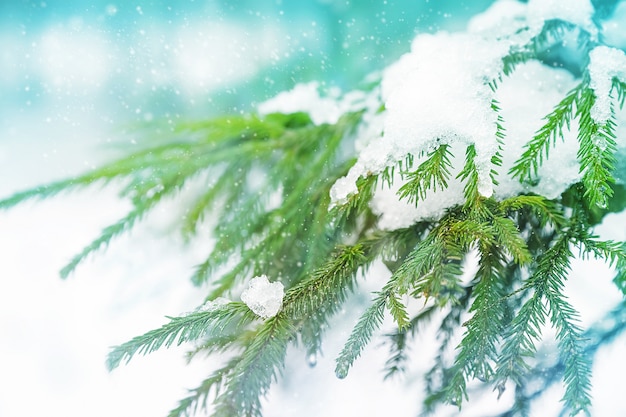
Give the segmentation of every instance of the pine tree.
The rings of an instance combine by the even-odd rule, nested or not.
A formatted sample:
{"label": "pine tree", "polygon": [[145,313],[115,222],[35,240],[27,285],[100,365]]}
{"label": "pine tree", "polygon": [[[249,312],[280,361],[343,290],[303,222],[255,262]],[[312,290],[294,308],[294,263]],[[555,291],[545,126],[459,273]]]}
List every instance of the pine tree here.
{"label": "pine tree", "polygon": [[[385,377],[401,374],[411,358],[408,350],[425,322],[437,321],[439,349],[431,370],[425,375],[427,395],[423,409],[426,415],[447,402],[460,407],[470,399],[468,383],[475,381],[502,394],[506,388],[515,390],[515,403],[501,416],[526,416],[533,400],[552,383],[564,384],[563,415],[590,414],[591,360],[599,347],[615,339],[626,327],[623,302],[608,314],[611,326],[581,327],[576,309],[564,295],[572,260],[578,255],[603,259],[616,269],[615,285],[626,295],[626,246],[621,242],[600,240],[592,231],[607,213],[626,209],[625,188],[614,173],[618,160],[617,113],[626,100],[626,59],[623,52],[604,44],[598,27],[583,20],[549,15],[541,24],[517,18],[517,27],[437,37],[437,42],[505,46],[496,63],[479,61],[490,54],[469,59],[461,72],[480,87],[479,93],[458,91],[458,95],[481,101],[491,130],[486,140],[468,139],[449,127],[406,144],[393,142],[391,121],[380,131],[372,121],[398,114],[398,102],[385,97],[392,69],[357,94],[337,99],[337,116],[320,116],[315,106],[306,103],[292,112],[273,112],[270,100],[255,114],[226,116],[206,121],[181,123],[168,140],[143,144],[142,149],[78,177],[21,192],[0,201],[3,210],[27,200],[49,198],[63,192],[97,184],[121,187],[120,197],[130,200],[134,208],[124,217],[107,228],[60,272],[65,279],[91,254],[108,246],[119,234],[127,233],[166,197],[176,198],[187,182],[201,178],[207,185],[189,205],[179,228],[190,239],[206,216],[217,218],[213,232],[217,243],[191,276],[193,283],[208,289],[205,304],[111,350],[106,363],[111,370],[139,355],[182,343],[193,345],[190,356],[228,352],[228,359],[174,408],[168,417],[189,416],[206,409],[214,416],[262,416],[261,399],[281,375],[288,346],[297,344],[313,356],[320,351],[326,329],[372,263],[383,260],[391,274],[364,311],[336,360],[336,376],[344,379],[374,337],[385,337],[390,348]],[[546,116],[515,162],[507,166],[504,156],[513,136],[496,93],[527,63],[539,63],[547,68],[561,63],[551,52],[575,36],[578,62],[567,64],[576,84]],[[536,192],[559,146],[571,131],[577,140],[579,178],[553,197]],[[459,185],[458,199],[402,227],[381,227],[384,210],[374,208],[377,195],[386,189],[395,200],[420,209]],[[555,328],[559,359],[550,365],[533,360],[547,325]],[[255,276],[281,282],[285,289],[249,286],[251,301],[231,301]],[[354,148],[373,149],[384,140],[390,149],[382,166]],[[386,335],[380,330],[386,313],[392,317],[397,327]],[[498,187],[506,179],[516,179],[517,192],[507,194]],[[468,280],[462,264],[474,258],[479,266]],[[409,299],[424,300],[417,314],[406,306]],[[432,38],[416,38],[414,55]],[[268,302],[279,303],[276,311],[269,312]],[[452,345],[457,334],[462,334],[459,345]],[[479,70],[470,68],[476,58]],[[495,70],[487,77],[482,69]]]}

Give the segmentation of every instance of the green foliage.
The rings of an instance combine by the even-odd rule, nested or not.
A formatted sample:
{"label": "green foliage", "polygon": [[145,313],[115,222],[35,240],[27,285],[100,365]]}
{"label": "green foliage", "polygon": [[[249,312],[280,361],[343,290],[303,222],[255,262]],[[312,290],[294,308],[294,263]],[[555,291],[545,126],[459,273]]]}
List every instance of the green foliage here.
{"label": "green foliage", "polygon": [[555,146],[558,138],[563,138],[563,129],[570,129],[570,124],[574,114],[574,105],[582,87],[578,86],[568,93],[554,109],[554,110],[543,119],[547,121],[529,142],[525,146],[525,150],[520,158],[510,170],[510,174],[522,180],[530,180],[537,175],[539,168],[548,157],[550,148]]}
{"label": "green foliage", "polygon": [[426,193],[428,189],[439,190],[443,190],[447,188],[450,177],[450,170],[452,166],[450,161],[451,153],[449,149],[449,145],[441,145],[435,150],[428,154],[426,160],[418,166],[416,170],[406,174],[406,181],[399,191],[400,198],[405,198],[409,201],[417,204],[418,200],[424,200],[426,197]]}
{"label": "green foliage", "polygon": [[212,311],[198,311],[185,316],[171,318],[169,323],[158,329],[153,330],[113,349],[108,356],[107,365],[110,370],[119,366],[122,361],[128,362],[135,354],[148,354],[164,346],[169,347],[175,343],[179,345],[185,342],[193,341],[206,337],[206,333],[213,330],[222,331],[236,318],[240,319],[236,326],[241,327],[255,317],[243,303],[230,303],[229,305]]}
{"label": "green foliage", "polygon": [[[4,210],[29,199],[52,197],[62,192],[98,184],[120,187],[120,195],[134,206],[126,216],[108,227],[60,272],[65,279],[83,260],[135,226],[166,198],[179,198],[191,182],[202,188],[186,206],[179,230],[191,241],[203,223],[211,227],[215,245],[191,275],[192,281],[207,291],[206,299],[237,296],[247,278],[263,274],[282,282],[287,290],[279,313],[262,321],[241,301],[184,315],[112,349],[106,362],[111,370],[138,355],[186,342],[193,345],[187,358],[218,353],[227,359],[169,413],[169,417],[190,416],[201,410],[216,416],[262,416],[261,400],[284,370],[284,359],[290,344],[318,354],[333,317],[359,287],[357,279],[373,262],[382,261],[392,274],[373,296],[336,359],[336,376],[343,378],[390,317],[396,327],[385,335],[390,351],[384,377],[399,377],[409,366],[409,349],[423,326],[436,326],[438,350],[426,379],[425,415],[446,402],[462,406],[469,398],[468,384],[476,380],[502,394],[508,386],[515,386],[515,402],[507,415],[526,415],[530,402],[539,395],[528,387],[540,378],[535,356],[547,325],[555,328],[559,358],[546,377],[546,386],[559,379],[564,383],[563,410],[571,416],[590,411],[591,356],[598,346],[626,329],[622,308],[610,314],[621,319],[610,331],[598,326],[582,329],[577,312],[564,295],[575,247],[581,256],[603,259],[616,269],[615,285],[626,295],[626,246],[621,242],[598,240],[591,229],[608,213],[625,209],[624,187],[616,181],[617,125],[614,108],[626,102],[626,84],[614,78],[612,118],[600,125],[590,115],[596,98],[587,73],[578,85],[557,104],[508,173],[501,172],[507,140],[506,122],[495,99],[490,106],[496,116],[496,150],[490,159],[490,179],[497,185],[499,176],[509,175],[527,184],[535,181],[565,132],[578,123],[578,157],[582,180],[554,200],[528,193],[501,199],[480,195],[480,168],[474,143],[465,147],[464,163],[453,180],[452,148],[448,143],[407,157],[379,173],[368,173],[357,180],[358,192],[332,207],[329,190],[357,162],[349,153],[366,109],[345,114],[334,124],[315,125],[306,113],[237,116],[181,125],[165,142],[143,144],[140,150],[84,175],[22,192],[1,201]],[[369,204],[377,190],[400,179],[397,197],[419,207],[429,194],[445,190],[454,179],[463,183],[463,201],[433,218],[400,230],[380,230]],[[575,27],[557,20],[547,22],[542,32],[504,58],[502,75],[486,82],[493,89],[522,62],[541,58]],[[592,47],[588,34],[581,32],[578,47],[585,53]],[[411,300],[421,305],[416,313]],[[475,270],[463,266],[475,262]],[[422,161],[415,169],[414,157]]]}

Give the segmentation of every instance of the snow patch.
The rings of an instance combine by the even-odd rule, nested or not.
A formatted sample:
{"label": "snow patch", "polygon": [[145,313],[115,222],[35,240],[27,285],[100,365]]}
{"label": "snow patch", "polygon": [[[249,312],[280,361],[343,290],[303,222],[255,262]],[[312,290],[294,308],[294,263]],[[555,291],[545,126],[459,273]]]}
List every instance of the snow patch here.
{"label": "snow patch", "polygon": [[278,282],[270,283],[266,275],[262,275],[252,279],[249,284],[246,290],[241,293],[241,299],[254,313],[263,318],[269,318],[274,316],[279,312],[282,307],[282,302],[284,295],[284,287],[282,283]]}
{"label": "snow patch", "polygon": [[468,24],[468,31],[476,33],[481,32],[497,36],[504,36],[518,41],[527,40],[540,33],[546,21],[558,19],[577,25],[589,33],[593,40],[597,39],[598,27],[593,23],[594,8],[590,0],[530,0],[527,4],[514,0],[501,0],[494,3],[484,12],[473,17]]}
{"label": "snow patch", "polygon": [[[374,213],[379,215],[379,227],[386,230],[407,227],[419,221],[440,218],[447,209],[464,202],[463,185],[456,177],[464,165],[464,155],[468,146],[474,146],[476,153],[475,162],[479,176],[478,191],[482,196],[502,199],[523,193],[535,193],[555,199],[572,184],[580,180],[576,135],[578,125],[574,119],[550,155],[550,164],[542,165],[536,183],[523,183],[507,174],[523,152],[525,146],[545,123],[543,119],[576,83],[571,73],[533,61],[518,65],[513,73],[500,81],[496,93],[490,88],[490,82],[499,78],[503,68],[502,58],[513,48],[522,46],[541,31],[547,20],[558,19],[576,24],[595,38],[597,29],[592,20],[594,9],[589,0],[566,2],[532,0],[527,4],[512,0],[500,0],[470,22],[467,33],[442,33],[418,35],[413,41],[411,50],[383,72],[379,94],[384,110],[368,119],[369,136],[357,150],[358,159],[346,176],[336,181],[330,192],[333,205],[344,204],[350,196],[358,193],[357,182],[359,178],[376,175],[404,160],[409,155],[413,155],[415,168],[425,159],[425,155],[442,145],[449,145],[453,154],[451,176],[446,190],[429,190],[424,199],[415,204],[399,200],[397,192],[404,182],[396,172],[392,187],[376,191],[370,204]],[[597,105],[608,107],[612,77],[626,78],[626,60],[622,51],[600,46],[593,54],[601,62],[596,69],[590,64],[594,86],[600,98]],[[492,107],[493,100],[498,101],[506,135],[501,153],[502,167],[493,166],[492,159],[498,150],[496,135],[497,114]],[[492,168],[498,172],[496,186],[491,176]]]}
{"label": "snow patch", "polygon": [[275,113],[281,113],[288,114],[300,112],[308,113],[314,124],[318,125],[325,124],[335,124],[341,116],[349,112],[361,110],[368,107],[368,96],[365,92],[357,91],[353,91],[343,96],[338,88],[332,88],[328,90],[326,96],[320,96],[320,84],[316,82],[297,84],[292,90],[279,93],[278,95],[262,103],[258,107],[259,114],[264,115]]}
{"label": "snow patch", "polygon": [[615,48],[604,46],[598,46],[591,51],[589,55],[590,61],[588,67],[588,71],[590,78],[590,86],[594,91],[596,99],[591,110],[591,116],[597,124],[605,124],[611,116],[611,100],[610,94],[612,87],[613,79],[618,78],[621,82],[626,82],[626,54],[621,50]]}
{"label": "snow patch", "polygon": [[527,5],[514,0],[501,0],[494,3],[484,12],[471,18],[468,24],[468,31],[472,33],[488,33],[497,36],[504,35],[508,35],[513,32],[520,31],[527,25],[526,19]]}
{"label": "snow patch", "polygon": [[560,0],[530,0],[528,3],[528,20],[530,28],[537,33],[541,30],[545,22],[553,19],[557,19],[569,22],[579,26],[588,32],[594,40],[597,39],[598,29],[593,21],[593,17],[595,10],[593,5],[590,0],[570,0],[566,1]]}
{"label": "snow patch", "polygon": [[476,160],[479,171],[479,189],[484,196],[490,196],[493,190],[490,175],[490,162],[498,147],[495,135],[497,116],[491,108],[493,93],[488,84],[502,71],[502,58],[508,51],[508,44],[495,40],[487,40],[473,34],[449,34],[444,32],[433,35],[420,35],[413,41],[412,50],[384,72],[381,87],[381,95],[385,105],[383,136],[373,140],[360,152],[358,160],[346,177],[335,184],[331,192],[334,203],[341,203],[356,191],[357,178],[378,173],[402,160],[409,154],[416,156],[445,144],[462,143],[467,146],[474,145],[477,153]]}
{"label": "snow patch", "polygon": [[570,129],[563,128],[563,140],[557,140],[555,148],[550,150],[549,161],[540,167],[536,184],[521,183],[507,173],[523,152],[524,147],[545,123],[544,116],[551,112],[554,108],[576,84],[575,78],[565,70],[546,66],[536,60],[518,66],[515,72],[505,79],[497,91],[496,97],[500,104],[506,135],[502,154],[503,164],[498,170],[499,174],[496,178],[499,182],[495,194],[499,200],[523,193],[533,192],[551,199],[556,198],[570,186],[581,179],[577,157],[578,146],[577,137],[578,125],[576,120],[571,120]]}

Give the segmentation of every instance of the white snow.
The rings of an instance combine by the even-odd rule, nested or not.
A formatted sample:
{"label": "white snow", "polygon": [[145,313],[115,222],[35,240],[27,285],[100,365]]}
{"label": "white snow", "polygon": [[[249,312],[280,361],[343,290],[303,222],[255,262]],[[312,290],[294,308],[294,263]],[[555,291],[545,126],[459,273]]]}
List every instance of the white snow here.
{"label": "white snow", "polygon": [[308,113],[314,124],[318,125],[325,124],[335,124],[341,116],[348,112],[360,110],[367,108],[371,103],[368,95],[360,91],[352,91],[343,96],[338,88],[330,88],[325,96],[320,95],[321,85],[317,82],[311,82],[298,84],[291,90],[279,93],[278,95],[258,105],[258,114],[265,115],[272,113],[280,113],[289,114],[299,112]]}
{"label": "white snow", "polygon": [[565,21],[577,25],[588,32],[593,39],[597,39],[598,29],[593,20],[594,9],[590,0],[530,0],[527,4],[514,0],[500,0],[495,2],[484,12],[473,17],[468,24],[468,31],[488,33],[497,36],[505,36],[520,41],[528,40],[539,33],[542,29],[546,21],[556,19]]}
{"label": "white snow", "polygon": [[[502,70],[502,59],[512,47],[525,45],[531,37],[540,32],[546,20],[559,19],[577,24],[594,36],[598,33],[592,19],[594,10],[589,0],[566,2],[532,0],[527,4],[512,0],[501,0],[471,20],[467,32],[418,35],[412,43],[411,50],[383,72],[380,95],[385,111],[374,119],[382,128],[382,134],[373,134],[362,149],[358,149],[358,159],[347,175],[336,182],[331,190],[331,200],[335,205],[344,203],[349,196],[358,192],[356,184],[359,178],[377,174],[405,159],[408,154],[415,156],[414,168],[424,160],[424,154],[443,144],[449,144],[455,156],[448,189],[428,192],[425,199],[415,205],[399,200],[396,194],[403,182],[397,174],[392,188],[377,190],[371,204],[372,211],[380,216],[378,226],[386,230],[406,227],[418,221],[438,218],[450,207],[463,202],[463,184],[454,178],[463,167],[466,146],[474,145],[477,152],[475,160],[479,175],[479,193],[486,197],[493,196],[500,199],[527,192],[533,192],[555,199],[569,186],[580,179],[577,159],[576,122],[564,134],[563,142],[550,152],[550,162],[540,169],[537,185],[522,184],[507,173],[524,151],[523,147],[545,123],[543,119],[576,83],[568,72],[535,62],[519,65],[512,75],[503,79],[494,94],[488,82],[498,78]],[[591,64],[599,98],[597,108],[609,102],[610,76],[622,77],[626,67],[622,52],[611,48],[601,47],[595,49],[612,51],[609,58],[605,52],[597,70]],[[493,99],[499,100],[506,131],[502,167],[494,167],[491,160],[498,146],[495,138],[497,115],[490,107]],[[498,171],[496,187],[490,176],[491,169]]]}
{"label": "white snow", "polygon": [[[514,73],[504,79],[495,95],[500,107],[506,130],[505,144],[501,153],[503,161],[502,167],[497,168],[499,185],[495,186],[493,196],[499,200],[523,193],[532,192],[550,198],[556,198],[572,184],[581,179],[577,157],[578,146],[576,137],[577,123],[573,121],[569,130],[565,129],[563,141],[557,141],[556,147],[549,152],[550,162],[543,165],[539,171],[536,185],[531,186],[511,177],[508,172],[523,152],[523,145],[529,141],[545,121],[543,119],[575,84],[577,80],[567,71],[546,66],[536,61],[520,64]],[[419,221],[441,218],[447,208],[464,203],[463,184],[454,178],[463,166],[464,143],[452,144],[451,151],[455,155],[452,161],[453,169],[447,190],[433,192],[429,189],[425,200],[416,205],[398,199],[396,193],[402,183],[400,179],[396,177],[393,188],[378,189],[371,202],[372,211],[380,216],[378,227],[384,230],[392,230],[407,227]]]}
{"label": "white snow", "polygon": [[482,13],[472,17],[468,23],[468,31],[472,33],[488,33],[497,36],[508,36],[512,33],[523,28],[527,25],[526,19],[527,5],[515,0],[501,0],[495,2],[486,10]]}
{"label": "white snow", "polygon": [[278,282],[270,283],[266,275],[262,275],[252,279],[249,283],[248,287],[241,293],[241,299],[254,313],[263,318],[269,318],[274,316],[279,312],[282,307],[282,302],[284,295],[284,287],[282,283]]}
{"label": "white snow", "polygon": [[469,34],[450,34],[442,32],[434,35],[419,35],[413,42],[411,51],[384,72],[382,82],[382,99],[385,105],[383,136],[371,141],[359,154],[358,160],[346,177],[337,182],[330,193],[335,203],[340,203],[356,190],[356,181],[360,177],[378,173],[402,160],[409,154],[417,156],[442,144],[462,143],[467,146],[474,144],[477,152],[476,162],[479,169],[479,187],[482,195],[491,196],[492,184],[489,174],[491,167],[491,158],[497,150],[497,143],[495,139],[497,115],[491,110],[491,101],[494,97],[488,83],[497,77],[502,68],[502,57],[508,52],[508,44]]}
{"label": "white snow", "polygon": [[549,162],[542,165],[538,173],[538,183],[534,186],[523,184],[509,175],[508,171],[523,152],[523,147],[534,135],[537,130],[545,123],[544,116],[551,112],[554,107],[577,82],[568,71],[546,66],[535,60],[519,66],[512,75],[504,79],[495,96],[499,102],[506,130],[505,144],[502,151],[503,165],[498,170],[499,174],[497,178],[499,182],[495,193],[497,198],[502,199],[522,193],[532,192],[550,198],[556,198],[572,184],[580,180],[579,164],[577,158],[578,145],[577,140],[577,122],[573,119],[569,130],[564,128],[562,141],[558,139],[554,149],[550,149]]}
{"label": "white snow", "polygon": [[319,93],[319,83],[315,82],[297,84],[292,90],[279,93],[278,95],[258,105],[258,112],[262,115],[273,113],[282,113],[289,114],[299,112],[307,112],[315,124],[335,123],[342,114],[337,100],[339,95],[338,90],[331,90],[328,97],[321,97]]}
{"label": "white snow", "polygon": [[213,300],[207,300],[204,304],[199,307],[197,311],[208,312],[210,312],[218,310],[218,309],[222,308],[228,304],[232,301],[224,297],[219,297]]}
{"label": "white snow", "polygon": [[597,124],[603,124],[607,122],[611,115],[611,99],[610,95],[614,78],[618,78],[621,82],[626,82],[626,54],[621,50],[606,46],[599,46],[590,51],[588,70],[590,78],[590,86],[594,91],[596,99],[591,110],[591,116]]}
{"label": "white snow", "polygon": [[545,21],[556,19],[564,20],[579,26],[588,32],[593,39],[597,39],[598,29],[593,20],[594,8],[590,0],[530,0],[528,3],[528,21],[532,31],[538,33],[543,26]]}

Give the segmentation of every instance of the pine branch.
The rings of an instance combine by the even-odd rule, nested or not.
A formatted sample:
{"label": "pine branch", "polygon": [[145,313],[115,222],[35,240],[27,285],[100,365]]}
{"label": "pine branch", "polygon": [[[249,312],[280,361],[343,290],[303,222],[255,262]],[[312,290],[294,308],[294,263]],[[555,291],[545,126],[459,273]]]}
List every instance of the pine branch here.
{"label": "pine branch", "polygon": [[564,228],[567,222],[561,210],[557,206],[554,201],[551,201],[541,196],[527,195],[519,195],[503,200],[500,204],[500,209],[506,213],[509,211],[517,211],[523,208],[528,208],[537,213],[536,217],[539,221],[539,226],[544,227],[549,224],[556,228]]}
{"label": "pine branch", "polygon": [[284,298],[282,312],[265,322],[241,355],[241,360],[226,384],[226,389],[216,400],[216,416],[260,416],[261,407],[259,398],[265,395],[272,381],[276,379],[282,369],[287,346],[294,339],[296,332],[308,323],[317,325],[318,313],[323,310],[325,317],[333,315],[345,300],[348,292],[352,290],[357,270],[368,262],[368,254],[372,242],[364,242],[351,247],[346,247],[336,253],[332,260],[318,270],[309,278],[288,291]]}
{"label": "pine branch", "polygon": [[393,333],[385,334],[385,344],[390,345],[390,353],[389,358],[386,362],[384,368],[385,375],[384,379],[388,379],[405,372],[406,364],[409,358],[408,353],[408,349],[409,337],[414,338],[417,334],[420,327],[423,323],[431,321],[439,310],[434,304],[423,308],[420,313],[414,316],[406,327],[402,329],[396,329]]}
{"label": "pine branch", "polygon": [[137,208],[129,213],[129,214],[115,223],[106,227],[102,232],[100,236],[88,245],[78,254],[73,257],[70,262],[61,269],[60,274],[61,278],[66,279],[74,271],[77,266],[85,260],[88,256],[97,251],[108,246],[111,240],[132,228],[136,222],[142,219],[151,208],[155,205],[157,201],[156,200]]}
{"label": "pine branch", "polygon": [[475,145],[472,144],[466,148],[465,165],[456,178],[460,178],[463,182],[465,180],[464,193],[466,203],[464,204],[468,207],[478,201],[479,197],[479,176],[477,167],[475,162],[476,152]]}
{"label": "pine branch", "polygon": [[407,333],[404,331],[399,331],[394,333],[385,335],[387,339],[386,342],[390,347],[389,357],[385,363],[384,370],[385,373],[384,380],[390,379],[399,374],[403,374],[406,370],[406,364],[408,361],[407,342]]}
{"label": "pine branch", "polygon": [[493,216],[491,219],[491,223],[494,230],[495,237],[501,248],[511,256],[516,264],[523,265],[531,262],[532,257],[525,242],[515,224],[511,219],[505,217]]}
{"label": "pine branch", "polygon": [[494,374],[493,365],[498,359],[497,345],[502,331],[505,325],[505,309],[503,283],[503,275],[505,264],[497,247],[491,246],[483,247],[479,244],[480,261],[478,270],[475,278],[478,282],[473,288],[473,294],[474,300],[469,310],[474,315],[463,324],[466,328],[464,336],[458,348],[458,352],[450,381],[446,390],[446,396],[449,402],[460,406],[465,398],[467,401],[466,381],[471,378],[476,378],[482,381],[490,381]]}
{"label": "pine branch", "polygon": [[238,345],[239,341],[244,336],[239,332],[232,332],[234,333],[218,334],[213,334],[201,342],[193,349],[186,353],[185,357],[188,365],[191,361],[200,355],[207,357],[216,353],[222,353],[227,351]]}
{"label": "pine branch", "polygon": [[405,306],[399,298],[398,294],[392,291],[389,291],[386,300],[386,306],[397,325],[399,330],[402,331],[406,330],[411,324],[409,320],[409,316]]}
{"label": "pine branch", "polygon": [[295,330],[286,317],[280,314],[267,320],[260,328],[251,342],[245,349],[231,372],[222,392],[215,400],[215,417],[229,417],[240,416],[261,417],[261,407],[260,398],[266,395],[272,382],[276,380],[281,373],[284,366],[284,360],[288,344],[295,334]]}
{"label": "pine branch", "polygon": [[624,108],[624,105],[626,101],[626,83],[621,81],[617,78],[614,78],[613,81],[612,90],[616,91],[617,95],[617,102],[619,106],[620,110]]}
{"label": "pine branch", "polygon": [[535,343],[540,339],[542,328],[546,321],[547,311],[543,303],[544,298],[547,291],[547,286],[554,281],[563,280],[565,272],[569,267],[569,259],[572,255],[568,248],[569,240],[568,235],[561,235],[555,243],[539,260],[538,268],[529,279],[526,288],[532,288],[534,292],[530,298],[522,306],[504,335],[504,344],[498,361],[495,380],[497,386],[503,387],[508,378],[519,385],[523,379],[523,375],[530,369],[523,358],[534,356],[536,349]]}
{"label": "pine branch", "polygon": [[613,280],[618,289],[626,296],[626,243],[622,242],[606,241],[598,241],[595,236],[586,236],[582,235],[579,243],[584,256],[592,255],[597,259],[604,259],[610,266],[615,268],[617,272]]}
{"label": "pine branch", "polygon": [[582,332],[579,326],[574,323],[578,320],[578,315],[575,309],[567,302],[562,294],[563,287],[562,282],[556,282],[551,284],[545,295],[550,307],[551,319],[557,330],[557,338],[559,342],[559,351],[564,358],[565,370],[564,376],[565,392],[563,399],[566,409],[570,410],[570,416],[574,416],[582,411],[588,414],[591,403],[591,370],[588,358],[584,354]]}
{"label": "pine branch", "polygon": [[602,208],[607,208],[608,200],[613,196],[613,191],[610,185],[615,182],[613,175],[616,160],[614,155],[617,148],[615,131],[616,127],[615,115],[612,102],[610,106],[611,117],[603,124],[596,123],[591,116],[591,109],[596,99],[592,90],[588,88],[582,90],[577,100],[577,112],[580,126],[578,136],[579,145],[578,158],[583,176],[582,181],[585,187],[585,196],[590,202]]}
{"label": "pine branch", "polygon": [[323,266],[318,269],[307,279],[299,283],[285,294],[283,310],[285,314],[296,319],[304,318],[322,308],[330,308],[329,315],[331,315],[345,299],[348,293],[354,289],[354,280],[359,269],[367,266],[372,260],[371,248],[374,242],[370,241],[364,241],[351,246],[346,246],[338,249],[329,261]]}
{"label": "pine branch", "polygon": [[450,159],[452,155],[449,149],[449,145],[443,144],[433,151],[427,154],[427,159],[419,165],[417,169],[405,175],[407,180],[403,186],[399,189],[398,194],[400,199],[407,199],[410,203],[414,203],[417,205],[419,201],[426,198],[427,191],[431,189],[444,191],[448,186],[448,182],[450,178],[450,170],[452,167]]}
{"label": "pine branch", "polygon": [[195,312],[185,316],[170,318],[170,322],[157,329],[148,332],[114,348],[109,354],[107,360],[107,367],[111,370],[119,366],[122,361],[128,362],[136,354],[147,354],[155,351],[164,346],[169,347],[175,343],[179,345],[185,342],[197,340],[214,331],[218,333],[230,324],[236,322],[237,327],[241,327],[253,321],[256,317],[245,304],[238,302],[232,302],[221,308],[210,311]]}
{"label": "pine branch", "polygon": [[[499,106],[500,103],[495,99],[492,99],[491,106],[492,109],[497,116],[496,127],[496,131],[495,136],[498,146],[497,150],[491,159],[491,164],[495,167],[501,167],[503,162],[502,157],[502,153],[504,145],[504,141],[506,136],[506,130],[504,126],[504,120],[500,113],[501,109]],[[492,168],[490,174],[493,185],[498,185],[499,183],[497,179],[498,171],[494,168]]]}
{"label": "pine branch", "polygon": [[384,315],[384,308],[387,302],[386,294],[380,293],[373,303],[360,318],[353,330],[348,340],[336,360],[335,374],[338,378],[342,379],[346,377],[349,370],[364,348],[370,341],[374,332],[381,326]]}
{"label": "pine branch", "polygon": [[299,329],[302,341],[309,354],[316,354],[318,350],[329,319],[337,312],[345,301],[349,292],[353,291],[357,272],[368,265],[373,259],[377,240],[368,240],[352,246],[340,248],[327,263],[314,271],[310,277],[302,281],[293,288],[289,290],[285,296],[283,307],[283,313],[291,319]]}
{"label": "pine branch", "polygon": [[545,117],[546,123],[537,131],[535,135],[525,146],[525,150],[520,157],[509,171],[509,174],[521,181],[528,181],[537,176],[539,168],[543,163],[544,158],[548,160],[550,148],[555,146],[558,138],[562,139],[564,127],[569,130],[571,120],[575,116],[574,105],[577,101],[583,90],[583,85],[580,84],[569,92],[554,109],[552,112]]}
{"label": "pine branch", "polygon": [[198,224],[203,220],[206,213],[215,208],[216,201],[221,197],[231,201],[232,195],[236,195],[238,191],[241,192],[241,188],[237,184],[244,184],[245,172],[236,162],[223,171],[214,181],[209,187],[207,191],[201,194],[190,208],[186,212],[181,229],[184,236],[189,237],[196,234]]}
{"label": "pine branch", "polygon": [[574,416],[580,411],[587,411],[590,404],[590,370],[586,358],[582,356],[581,330],[574,322],[578,314],[563,297],[562,292],[567,273],[570,268],[569,261],[573,256],[569,248],[570,235],[565,233],[540,259],[536,270],[529,281],[535,293],[523,306],[519,313],[512,322],[511,329],[506,335],[501,357],[496,374],[497,385],[502,386],[509,377],[517,384],[521,383],[523,375],[529,369],[523,359],[524,356],[533,356],[535,349],[534,343],[539,339],[541,327],[545,321],[547,312],[542,303],[543,298],[548,302],[551,322],[556,328],[560,351],[564,355],[566,391],[563,400]]}
{"label": "pine branch", "polygon": [[222,391],[226,379],[233,371],[240,360],[238,357],[231,360],[223,367],[214,372],[211,376],[202,381],[200,385],[194,389],[190,390],[188,396],[179,401],[178,406],[170,411],[167,417],[193,417],[199,410],[203,411],[207,411],[207,404],[209,395],[218,396]]}
{"label": "pine branch", "polygon": [[[380,179],[378,175],[370,175],[366,177],[360,177],[356,183],[358,192],[349,196],[346,202],[340,205],[333,206],[331,209],[331,217],[335,219],[335,224],[337,228],[348,226],[354,228],[358,218],[371,212],[369,204],[379,184]],[[355,161],[349,161],[348,166],[352,166]]]}
{"label": "pine branch", "polygon": [[[438,331],[437,338],[439,342],[439,347],[435,359],[435,363],[429,371],[425,374],[426,388],[426,397],[423,402],[423,408],[421,416],[427,416],[432,414],[437,406],[443,403],[448,403],[450,399],[447,395],[447,390],[451,382],[452,373],[448,366],[449,353],[456,337],[461,326],[461,319],[468,306],[471,295],[471,288],[465,288],[463,293],[459,297],[457,303],[449,305],[449,309],[441,321]],[[460,406],[460,403],[452,403],[450,404]]]}

